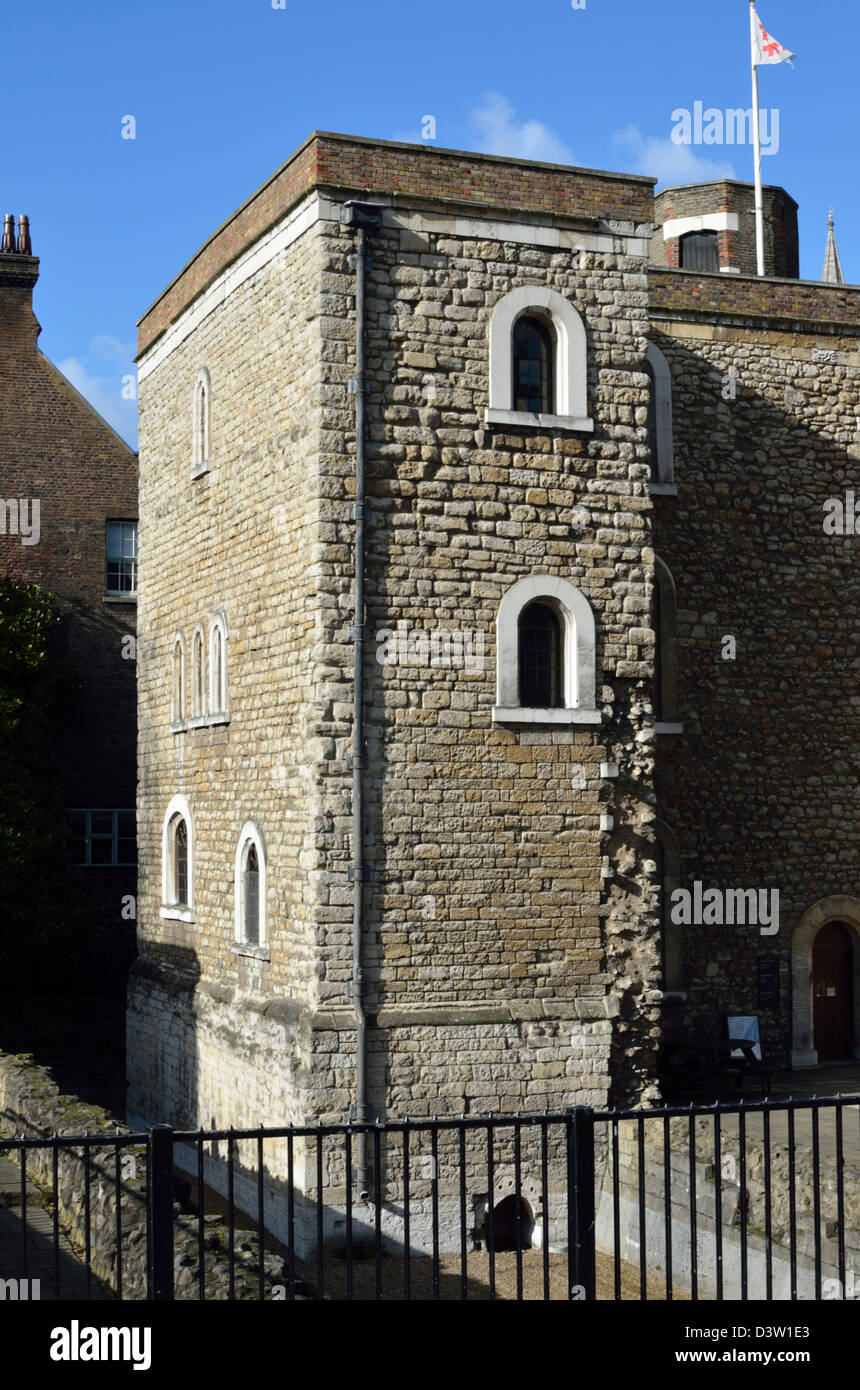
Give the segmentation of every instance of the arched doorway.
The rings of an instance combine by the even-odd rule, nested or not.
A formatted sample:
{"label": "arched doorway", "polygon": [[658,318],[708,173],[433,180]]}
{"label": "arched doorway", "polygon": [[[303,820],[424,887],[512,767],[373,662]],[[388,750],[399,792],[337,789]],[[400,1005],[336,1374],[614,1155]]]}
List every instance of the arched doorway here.
{"label": "arched doorway", "polygon": [[852,1058],[854,1034],[853,946],[850,929],[843,923],[833,921],[822,927],[813,941],[813,1036],[819,1061],[843,1060]]}
{"label": "arched doorway", "polygon": [[[803,913],[794,930],[792,942],[792,1067],[814,1066],[821,1060],[834,1060],[820,1055],[818,1026],[825,1028],[824,1050],[828,1052],[833,1047],[841,1049],[840,1058],[860,1058],[860,898],[845,893],[821,899]],[[835,1037],[828,1037],[828,1011],[843,1018]],[[828,980],[827,973],[831,968],[840,972],[841,988],[837,979]],[[819,962],[820,979],[816,979],[816,947],[820,937]],[[831,926],[840,929],[822,936],[823,929]],[[850,993],[844,978],[846,967],[849,971]],[[844,948],[846,939],[850,947],[850,959]],[[819,984],[824,987],[823,995],[816,994]],[[827,987],[837,990],[835,994],[827,995]]]}

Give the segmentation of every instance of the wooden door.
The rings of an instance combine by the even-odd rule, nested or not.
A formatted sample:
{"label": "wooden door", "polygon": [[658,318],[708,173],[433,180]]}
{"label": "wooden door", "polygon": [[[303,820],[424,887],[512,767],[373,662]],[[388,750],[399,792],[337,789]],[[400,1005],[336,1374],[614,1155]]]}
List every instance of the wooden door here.
{"label": "wooden door", "polygon": [[851,1059],[853,1050],[854,1032],[853,960],[851,933],[842,923],[832,922],[823,927],[816,937],[813,946],[813,961],[814,1045],[820,1061]]}

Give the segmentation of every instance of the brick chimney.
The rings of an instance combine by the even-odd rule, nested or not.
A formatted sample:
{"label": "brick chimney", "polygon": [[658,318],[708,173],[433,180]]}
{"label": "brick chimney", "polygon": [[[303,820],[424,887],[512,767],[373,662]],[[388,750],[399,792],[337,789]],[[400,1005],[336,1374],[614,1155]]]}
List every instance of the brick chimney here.
{"label": "brick chimney", "polygon": [[35,352],[40,326],[33,313],[32,295],[39,273],[39,261],[32,253],[28,216],[22,215],[18,218],[16,233],[15,216],[6,213],[3,220],[3,234],[0,243],[0,353],[18,356]]}

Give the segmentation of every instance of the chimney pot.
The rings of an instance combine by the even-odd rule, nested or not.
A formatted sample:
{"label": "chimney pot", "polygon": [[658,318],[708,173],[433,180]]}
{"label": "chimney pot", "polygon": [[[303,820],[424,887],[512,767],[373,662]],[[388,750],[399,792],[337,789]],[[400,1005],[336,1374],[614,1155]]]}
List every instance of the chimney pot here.
{"label": "chimney pot", "polygon": [[19,218],[19,226],[17,244],[17,252],[28,256],[32,255],[32,250],[29,225],[29,216],[21,214]]}
{"label": "chimney pot", "polygon": [[5,214],[4,219],[4,225],[2,241],[0,244],[0,254],[5,253],[14,253],[16,249],[15,240],[14,216],[10,214]]}

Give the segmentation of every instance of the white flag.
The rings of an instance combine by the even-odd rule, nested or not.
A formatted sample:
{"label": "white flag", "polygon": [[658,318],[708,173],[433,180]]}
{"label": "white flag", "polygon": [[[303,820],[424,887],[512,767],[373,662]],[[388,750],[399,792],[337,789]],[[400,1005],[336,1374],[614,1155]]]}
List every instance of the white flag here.
{"label": "white flag", "polygon": [[755,31],[753,61],[755,66],[773,64],[788,60],[793,67],[791,60],[797,56],[783,46],[770,35],[766,31],[754,9]]}

